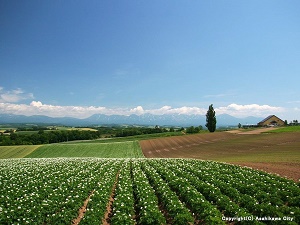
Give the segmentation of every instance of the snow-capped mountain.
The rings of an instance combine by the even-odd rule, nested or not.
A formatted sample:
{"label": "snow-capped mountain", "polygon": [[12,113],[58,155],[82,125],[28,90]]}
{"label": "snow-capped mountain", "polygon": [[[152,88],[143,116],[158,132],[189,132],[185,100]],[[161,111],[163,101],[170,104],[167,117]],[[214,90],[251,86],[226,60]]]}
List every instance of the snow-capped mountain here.
{"label": "snow-capped mountain", "polygon": [[[134,125],[132,124],[141,125],[157,125],[164,126],[162,125],[177,126],[197,126],[201,125],[204,126],[206,122],[206,117],[203,115],[195,115],[173,114],[158,115],[148,114],[137,115],[133,114],[128,116],[120,115],[112,115],[96,114],[84,119],[80,119],[69,117],[52,117],[37,115],[33,116],[29,116],[9,114],[0,114],[0,124],[9,123],[35,123],[58,124],[74,126],[100,125],[109,124],[116,124],[120,125],[123,124]],[[216,115],[217,119],[217,126],[237,126],[239,122],[243,125],[248,124],[256,124],[263,119],[261,118],[255,117],[237,118],[226,114]]]}

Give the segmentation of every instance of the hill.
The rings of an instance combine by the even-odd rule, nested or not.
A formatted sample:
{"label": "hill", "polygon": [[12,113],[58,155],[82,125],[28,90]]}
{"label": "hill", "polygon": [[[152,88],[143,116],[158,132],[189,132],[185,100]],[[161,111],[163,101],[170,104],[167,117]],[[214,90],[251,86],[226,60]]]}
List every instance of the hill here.
{"label": "hill", "polygon": [[248,166],[270,172],[275,173],[292,178],[298,182],[300,178],[300,154],[299,149],[300,145],[299,132],[289,132],[271,133],[271,131],[268,133],[255,134],[250,131],[237,134],[226,132],[221,132],[198,134],[182,136],[143,140],[139,142],[146,158],[191,158],[205,160],[211,160],[237,164],[239,165]]}
{"label": "hill", "polygon": [[44,158],[67,157],[89,157],[112,158],[140,158],[144,157],[142,153],[138,141],[129,141],[127,142],[101,143],[80,143],[71,144],[73,143],[65,144],[54,144],[44,145],[29,154],[24,157],[28,158]]}

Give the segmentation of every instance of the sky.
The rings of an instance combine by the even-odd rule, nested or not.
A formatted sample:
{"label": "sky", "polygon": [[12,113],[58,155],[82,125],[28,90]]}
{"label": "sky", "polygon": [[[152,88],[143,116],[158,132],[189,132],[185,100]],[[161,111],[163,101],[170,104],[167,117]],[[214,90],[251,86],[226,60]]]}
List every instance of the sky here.
{"label": "sky", "polygon": [[237,117],[257,116],[264,117],[274,114],[284,120],[300,119],[300,0],[254,0],[250,1],[230,0],[189,1],[167,0],[163,1],[157,0],[150,1],[140,0],[116,1],[91,0],[87,1],[66,0],[62,1],[16,0],[0,0],[0,113],[27,115],[44,115],[56,117],[72,116],[79,118],[85,118],[97,113],[125,115],[150,113],[155,114],[205,114],[212,103],[217,115],[225,113]]}

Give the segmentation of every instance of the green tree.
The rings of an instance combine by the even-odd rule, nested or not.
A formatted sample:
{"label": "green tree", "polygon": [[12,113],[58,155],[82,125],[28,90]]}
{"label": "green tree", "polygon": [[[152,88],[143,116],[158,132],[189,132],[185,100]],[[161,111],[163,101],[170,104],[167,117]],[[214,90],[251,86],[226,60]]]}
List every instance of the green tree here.
{"label": "green tree", "polygon": [[216,124],[217,122],[214,109],[213,106],[213,105],[212,103],[209,107],[209,108],[206,115],[206,125],[205,125],[208,129],[210,132],[214,132],[216,129]]}
{"label": "green tree", "polygon": [[188,127],[186,130],[186,133],[195,133],[195,129],[194,126],[190,126],[192,127]]}

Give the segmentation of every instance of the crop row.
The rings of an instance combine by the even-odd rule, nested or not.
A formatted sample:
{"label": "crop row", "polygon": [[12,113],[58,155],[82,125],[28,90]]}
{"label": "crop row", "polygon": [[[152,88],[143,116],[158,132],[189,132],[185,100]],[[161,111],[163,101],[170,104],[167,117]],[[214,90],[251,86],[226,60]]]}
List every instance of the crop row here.
{"label": "crop row", "polygon": [[[103,193],[101,188],[109,186],[109,179],[103,179],[106,173],[117,164],[121,164],[119,160],[88,159],[72,159],[60,158],[56,159],[5,160],[1,161],[1,167],[0,172],[1,178],[0,193],[0,224],[34,224],[41,224],[45,223],[54,224],[67,224],[77,217],[78,211],[82,206],[84,201],[94,189]],[[110,173],[107,178],[114,177]],[[108,202],[105,199],[104,208]],[[111,194],[109,190],[107,195]]]}
{"label": "crop row", "polygon": [[[300,224],[300,192],[299,185],[292,181],[258,171],[226,164],[207,161],[180,159],[111,159],[89,158],[54,158],[52,159],[20,159],[0,160],[0,224],[70,224],[74,223],[87,224],[102,224],[104,221],[111,224],[221,224],[231,223],[228,218],[239,224],[265,224],[263,218],[271,219],[277,218],[276,224]],[[272,221],[266,222],[272,224]]]}
{"label": "crop row", "polygon": [[53,144],[43,145],[35,150],[30,154],[25,157],[28,158],[44,158],[67,157],[90,157],[113,158],[144,158],[144,156],[139,145],[138,141],[129,141],[125,142],[100,143],[80,143],[75,144],[71,142],[63,144]]}

